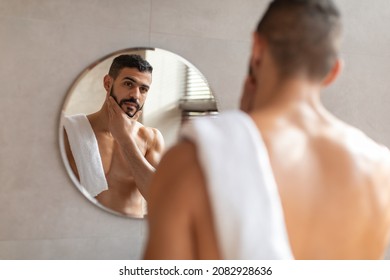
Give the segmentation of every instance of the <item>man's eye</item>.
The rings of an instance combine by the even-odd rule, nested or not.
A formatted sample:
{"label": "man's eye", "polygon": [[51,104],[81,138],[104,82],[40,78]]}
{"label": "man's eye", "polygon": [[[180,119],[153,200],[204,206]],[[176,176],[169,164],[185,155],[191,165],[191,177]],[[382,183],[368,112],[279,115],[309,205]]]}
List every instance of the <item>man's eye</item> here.
{"label": "man's eye", "polygon": [[133,85],[133,83],[131,82],[124,82],[124,85],[128,87],[132,87]]}
{"label": "man's eye", "polygon": [[148,89],[146,88],[141,87],[140,90],[141,93],[147,93],[148,91]]}

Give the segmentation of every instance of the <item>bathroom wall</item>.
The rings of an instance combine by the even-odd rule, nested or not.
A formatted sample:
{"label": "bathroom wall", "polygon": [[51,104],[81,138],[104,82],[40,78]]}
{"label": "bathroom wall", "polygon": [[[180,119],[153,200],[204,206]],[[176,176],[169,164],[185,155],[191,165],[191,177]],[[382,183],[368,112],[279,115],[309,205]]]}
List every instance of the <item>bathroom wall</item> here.
{"label": "bathroom wall", "polygon": [[[117,50],[139,46],[153,46],[173,51],[193,63],[208,79],[214,91],[221,110],[236,108],[250,50],[251,32],[268,2],[264,0],[187,0],[81,0],[0,0],[0,75],[1,79],[0,130],[0,259],[135,259],[141,256],[145,238],[146,226],[144,221],[127,219],[109,214],[89,203],[72,184],[64,168],[58,148],[58,125],[60,111],[68,88],[82,70],[97,59]],[[343,54],[345,61],[345,71],[337,83],[324,92],[324,101],[327,107],[338,116],[362,129],[379,141],[390,146],[390,136],[387,121],[390,117],[390,110],[386,109],[390,102],[390,81],[387,77],[390,69],[390,34],[383,29],[390,24],[388,1],[340,0],[339,5],[344,13],[345,31]]]}

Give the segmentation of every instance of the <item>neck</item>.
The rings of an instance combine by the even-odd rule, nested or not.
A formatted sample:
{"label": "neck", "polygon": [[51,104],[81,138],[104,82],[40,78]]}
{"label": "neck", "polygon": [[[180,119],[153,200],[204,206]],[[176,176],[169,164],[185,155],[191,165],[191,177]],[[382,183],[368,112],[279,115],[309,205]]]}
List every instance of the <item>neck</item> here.
{"label": "neck", "polygon": [[254,108],[255,110],[273,107],[284,107],[299,103],[300,104],[310,105],[311,107],[318,108],[322,107],[320,100],[320,95],[321,85],[317,83],[311,82],[304,78],[299,77],[297,78],[281,81],[276,79],[273,81],[268,78],[267,82],[261,81],[263,85],[257,88],[256,97],[254,101]]}
{"label": "neck", "polygon": [[104,103],[100,110],[90,115],[90,120],[93,126],[96,131],[105,132],[109,133],[108,120],[109,116],[108,111],[108,106],[106,102],[104,102]]}

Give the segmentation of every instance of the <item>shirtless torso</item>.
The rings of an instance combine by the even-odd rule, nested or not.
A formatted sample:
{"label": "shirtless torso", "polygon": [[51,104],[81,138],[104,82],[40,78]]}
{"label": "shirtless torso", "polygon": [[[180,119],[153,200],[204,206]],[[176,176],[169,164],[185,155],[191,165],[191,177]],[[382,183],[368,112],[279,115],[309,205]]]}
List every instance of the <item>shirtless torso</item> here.
{"label": "shirtless torso", "polygon": [[[281,198],[290,245],[295,258],[300,259],[379,259],[383,257],[388,240],[390,225],[390,154],[388,149],[375,143],[358,130],[336,120],[326,113],[313,113],[309,122],[306,115],[299,110],[294,110],[281,115],[269,111],[250,115],[260,130],[266,145]],[[222,259],[214,227],[213,216],[201,167],[198,163],[195,146],[189,142],[183,142],[167,153],[163,159],[152,184],[150,207],[150,221],[151,233],[144,258],[159,259]],[[168,199],[166,192],[171,194]],[[311,111],[302,110],[306,113]]]}
{"label": "shirtless torso", "polygon": [[[127,159],[120,145],[109,132],[101,129],[97,114],[87,116],[90,122],[98,143],[99,151],[108,186],[108,190],[102,192],[95,197],[103,206],[122,214],[140,217],[144,216],[146,212],[146,205],[145,200],[136,183],[135,177],[132,171],[131,164]],[[143,126],[141,123],[137,122],[135,142],[140,153],[147,161],[151,166],[156,167],[161,155],[162,149],[162,137],[159,131],[156,129]],[[70,166],[78,178],[77,168],[70,149],[67,137],[65,132],[65,146]]]}
{"label": "shirtless torso", "polygon": [[[375,143],[361,132],[337,120],[324,111],[313,110],[305,105],[297,110],[292,110],[281,116],[273,112],[256,113],[251,115],[263,135],[281,197],[290,244],[295,257],[299,259],[381,259],[388,242],[390,222],[390,154],[388,149]],[[311,114],[310,118],[306,113]]]}

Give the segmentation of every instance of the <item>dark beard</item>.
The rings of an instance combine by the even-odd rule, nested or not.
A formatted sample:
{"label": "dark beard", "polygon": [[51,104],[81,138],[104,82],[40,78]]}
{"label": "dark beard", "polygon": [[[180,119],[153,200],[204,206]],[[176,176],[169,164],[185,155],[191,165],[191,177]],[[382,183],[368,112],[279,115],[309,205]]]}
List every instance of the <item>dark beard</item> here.
{"label": "dark beard", "polygon": [[[125,114],[131,118],[133,118],[141,109],[142,111],[143,105],[141,106],[138,101],[138,100],[132,97],[131,97],[128,99],[122,99],[119,103],[116,96],[113,91],[113,87],[112,86],[110,93],[110,95],[124,112]],[[136,111],[132,114],[123,110],[121,106],[127,102],[130,102],[136,105]]]}

